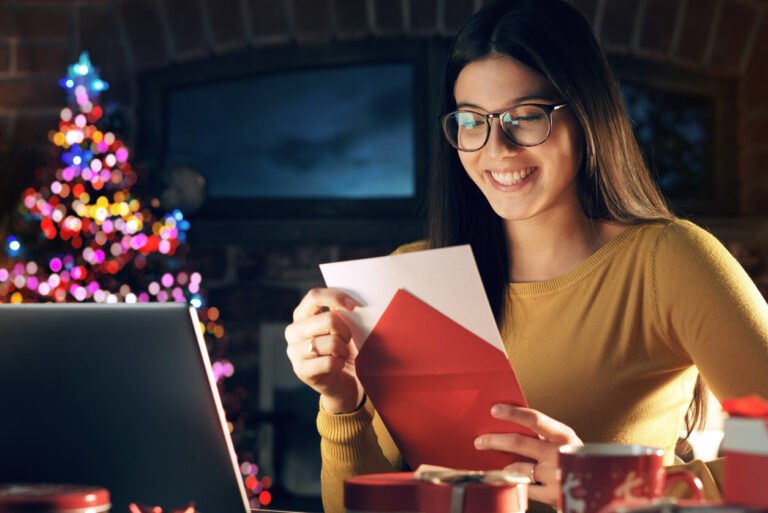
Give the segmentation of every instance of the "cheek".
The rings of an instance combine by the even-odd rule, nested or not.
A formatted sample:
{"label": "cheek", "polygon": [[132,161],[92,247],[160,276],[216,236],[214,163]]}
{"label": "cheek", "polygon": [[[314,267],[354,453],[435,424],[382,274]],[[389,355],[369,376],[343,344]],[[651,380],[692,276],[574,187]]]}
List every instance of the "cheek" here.
{"label": "cheek", "polygon": [[478,158],[477,152],[473,152],[469,153],[465,152],[457,152],[460,161],[462,166],[466,172],[472,175],[473,170],[476,166]]}

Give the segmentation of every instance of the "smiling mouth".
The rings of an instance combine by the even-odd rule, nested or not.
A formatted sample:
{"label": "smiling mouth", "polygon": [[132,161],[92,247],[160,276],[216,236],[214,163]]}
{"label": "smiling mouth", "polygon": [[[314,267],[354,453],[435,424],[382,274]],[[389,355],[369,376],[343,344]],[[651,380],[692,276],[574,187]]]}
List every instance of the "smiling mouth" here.
{"label": "smiling mouth", "polygon": [[515,185],[519,183],[529,176],[536,170],[536,166],[532,166],[521,170],[517,170],[513,172],[496,172],[489,169],[489,172],[494,180],[504,186]]}

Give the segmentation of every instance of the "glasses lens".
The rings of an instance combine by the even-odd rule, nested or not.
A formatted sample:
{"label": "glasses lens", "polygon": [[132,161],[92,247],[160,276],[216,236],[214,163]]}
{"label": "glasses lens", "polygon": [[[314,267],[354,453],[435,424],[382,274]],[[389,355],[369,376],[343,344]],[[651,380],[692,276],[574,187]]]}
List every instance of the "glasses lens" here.
{"label": "glasses lens", "polygon": [[501,116],[502,127],[509,137],[518,144],[525,146],[531,146],[539,144],[546,140],[549,134],[550,128],[549,119],[546,112],[540,107],[529,105],[522,105],[509,110]]}
{"label": "glasses lens", "polygon": [[444,119],[443,126],[445,134],[450,143],[456,148],[462,150],[471,151],[479,149],[484,145],[487,138],[487,124],[484,118],[477,114],[467,111],[458,111],[447,115]]}

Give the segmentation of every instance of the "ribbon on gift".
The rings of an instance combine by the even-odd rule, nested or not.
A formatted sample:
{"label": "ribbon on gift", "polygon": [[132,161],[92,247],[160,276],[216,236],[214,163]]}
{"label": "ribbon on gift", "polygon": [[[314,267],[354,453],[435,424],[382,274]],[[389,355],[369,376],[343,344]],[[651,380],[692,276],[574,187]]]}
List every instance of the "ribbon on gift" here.
{"label": "ribbon on gift", "polygon": [[[163,513],[162,507],[156,506],[152,507],[141,505],[134,503],[129,503],[129,509],[130,513]],[[188,507],[182,509],[169,511],[166,513],[195,513],[194,503],[190,503]]]}
{"label": "ribbon on gift", "polygon": [[451,492],[450,513],[462,513],[464,509],[466,486],[479,483],[505,485],[530,484],[530,477],[503,471],[483,471],[461,470],[425,465],[421,465],[415,472],[413,478],[435,484],[448,484],[452,486]]}
{"label": "ribbon on gift", "polygon": [[766,427],[768,430],[768,402],[759,395],[754,394],[743,397],[724,400],[722,403],[722,408],[729,416],[736,417],[761,418],[765,418]]}

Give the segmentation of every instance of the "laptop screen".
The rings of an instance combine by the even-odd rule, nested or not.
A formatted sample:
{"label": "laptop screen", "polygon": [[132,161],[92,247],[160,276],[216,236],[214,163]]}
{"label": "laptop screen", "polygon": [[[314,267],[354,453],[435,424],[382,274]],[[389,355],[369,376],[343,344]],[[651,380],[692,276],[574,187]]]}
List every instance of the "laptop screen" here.
{"label": "laptop screen", "polygon": [[127,512],[131,502],[168,509],[183,508],[193,501],[201,513],[250,511],[195,311],[184,304],[24,304],[0,306],[0,483],[46,482],[97,485],[110,490],[114,512]]}

